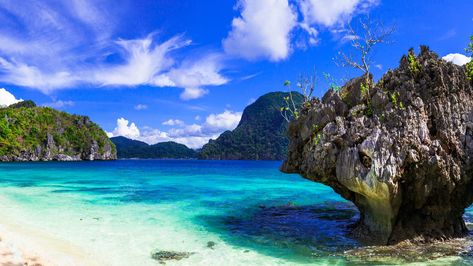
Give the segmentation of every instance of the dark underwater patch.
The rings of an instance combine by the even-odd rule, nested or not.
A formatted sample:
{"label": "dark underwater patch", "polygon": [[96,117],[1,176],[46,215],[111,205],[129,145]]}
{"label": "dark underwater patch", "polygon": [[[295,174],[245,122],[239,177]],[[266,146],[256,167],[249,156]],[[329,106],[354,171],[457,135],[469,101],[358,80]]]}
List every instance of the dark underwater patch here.
{"label": "dark underwater patch", "polygon": [[261,205],[238,211],[229,212],[225,215],[201,216],[196,218],[211,230],[219,233],[225,241],[232,245],[239,246],[245,249],[249,249],[269,255],[297,261],[297,262],[310,261],[317,257],[326,256],[333,256],[347,250],[358,246],[357,242],[348,236],[349,228],[358,218],[358,212],[351,204],[343,203],[326,203],[318,205],[298,206],[294,205],[274,206],[267,206]]}

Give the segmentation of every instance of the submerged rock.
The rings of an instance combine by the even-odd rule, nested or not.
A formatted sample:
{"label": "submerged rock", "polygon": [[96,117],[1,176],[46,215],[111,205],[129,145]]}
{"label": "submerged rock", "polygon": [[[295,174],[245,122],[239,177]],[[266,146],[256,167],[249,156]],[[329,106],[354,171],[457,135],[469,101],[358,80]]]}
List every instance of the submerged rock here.
{"label": "submerged rock", "polygon": [[[300,118],[290,124],[289,129],[290,144],[288,158],[281,167],[282,172],[298,173],[308,179],[328,185],[346,199],[354,202],[360,212],[360,221],[352,233],[369,244],[394,244],[407,239],[429,241],[463,236],[468,232],[462,217],[464,211],[473,201],[473,83],[465,74],[465,68],[442,60],[427,48],[422,46],[420,55],[415,58],[417,68],[412,68],[412,60],[403,57],[398,68],[385,74],[383,78],[371,88],[368,95],[361,95],[360,88],[366,77],[352,80],[338,92],[330,90],[320,101],[314,100],[311,107],[303,110]],[[415,55],[410,50],[411,58]]]}
{"label": "submerged rock", "polygon": [[217,244],[213,241],[208,241],[207,244],[207,248],[214,249],[214,248],[216,245]]}
{"label": "submerged rock", "polygon": [[167,261],[171,260],[175,260],[177,261],[188,258],[192,255],[196,253],[192,252],[185,252],[167,251],[163,251],[159,250],[157,251],[153,251],[151,255],[151,258],[158,261],[159,263],[163,264]]}

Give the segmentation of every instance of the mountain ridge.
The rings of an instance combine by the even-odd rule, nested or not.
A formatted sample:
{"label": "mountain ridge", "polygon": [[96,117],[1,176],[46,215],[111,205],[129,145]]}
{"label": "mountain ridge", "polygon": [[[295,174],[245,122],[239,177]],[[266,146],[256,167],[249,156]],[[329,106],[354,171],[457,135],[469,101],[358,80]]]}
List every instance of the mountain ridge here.
{"label": "mountain ridge", "polygon": [[118,158],[125,159],[135,158],[144,159],[192,159],[197,158],[197,153],[183,144],[178,143],[170,141],[166,142],[162,142],[151,145],[141,141],[131,139],[121,136],[109,138],[116,145],[117,149]]}

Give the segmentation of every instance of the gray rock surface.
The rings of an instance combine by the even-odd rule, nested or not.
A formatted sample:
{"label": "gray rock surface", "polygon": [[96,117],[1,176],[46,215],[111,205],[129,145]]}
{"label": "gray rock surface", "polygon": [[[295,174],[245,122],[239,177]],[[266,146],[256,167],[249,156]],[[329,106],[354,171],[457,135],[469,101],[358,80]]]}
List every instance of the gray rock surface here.
{"label": "gray rock surface", "polygon": [[339,92],[328,91],[321,101],[314,100],[311,108],[303,110],[301,117],[289,125],[290,142],[288,158],[281,167],[282,172],[297,173],[308,179],[326,184],[343,197],[353,202],[360,210],[360,221],[352,233],[368,244],[393,244],[408,239],[427,241],[463,236],[468,232],[462,217],[464,211],[473,201],[473,82],[467,79],[464,68],[442,60],[426,47],[421,47],[421,53],[415,58],[421,69],[413,69],[405,55],[398,68],[385,74],[381,80],[370,89],[369,95],[362,95],[359,88],[365,77],[350,80]]}

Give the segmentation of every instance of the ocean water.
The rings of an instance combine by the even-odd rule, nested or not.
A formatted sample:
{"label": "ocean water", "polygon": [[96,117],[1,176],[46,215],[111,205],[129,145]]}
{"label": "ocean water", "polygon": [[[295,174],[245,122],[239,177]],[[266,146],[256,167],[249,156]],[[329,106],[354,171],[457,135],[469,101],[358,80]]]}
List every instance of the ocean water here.
{"label": "ocean water", "polygon": [[[283,174],[278,171],[280,162],[233,161],[132,160],[121,160],[110,162],[37,163],[12,163],[0,164],[0,222],[18,223],[32,231],[67,242],[100,265],[160,265],[152,256],[153,252],[162,251],[189,252],[189,258],[165,261],[167,265],[379,265],[379,262],[373,263],[364,262],[347,256],[345,251],[360,247],[359,243],[348,236],[349,227],[358,219],[358,212],[351,203],[344,200],[326,186],[305,180],[299,176]],[[416,265],[468,265],[473,261],[466,255],[461,257],[449,257],[434,261],[412,261]],[[468,210],[465,218],[472,220],[473,212]],[[387,258],[384,264],[394,264]]]}

